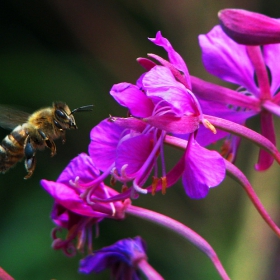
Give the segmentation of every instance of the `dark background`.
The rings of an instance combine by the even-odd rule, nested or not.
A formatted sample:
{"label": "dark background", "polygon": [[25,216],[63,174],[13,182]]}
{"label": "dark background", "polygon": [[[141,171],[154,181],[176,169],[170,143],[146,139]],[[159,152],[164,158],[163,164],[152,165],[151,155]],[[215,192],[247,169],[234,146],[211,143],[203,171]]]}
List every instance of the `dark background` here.
{"label": "dark background", "polygon": [[[109,114],[124,116],[126,112],[109,96],[109,90],[114,83],[135,81],[143,71],[134,59],[152,52],[164,56],[165,52],[148,41],[146,37],[154,37],[158,29],[170,40],[176,50],[183,56],[192,74],[214,82],[221,82],[207,73],[202,66],[197,38],[200,33],[207,33],[217,22],[217,12],[224,8],[242,8],[265,13],[270,16],[280,18],[280,2],[271,0],[261,1],[245,0],[227,1],[213,0],[137,1],[121,0],[117,1],[71,0],[45,0],[37,1],[1,0],[0,8],[0,103],[24,107],[30,112],[58,100],[65,101],[72,109],[82,105],[95,104],[94,112],[75,115],[79,131],[69,131],[65,146],[57,140],[57,155],[51,159],[49,151],[37,152],[37,166],[32,179],[22,180],[26,173],[22,162],[0,178],[0,265],[16,279],[58,279],[109,279],[108,273],[87,276],[78,274],[78,263],[82,256],[78,255],[74,258],[67,258],[62,252],[52,250],[50,234],[53,224],[49,217],[53,200],[38,184],[42,178],[55,180],[70,160],[81,152],[87,152],[90,129]],[[206,239],[214,248],[232,279],[279,279],[277,272],[277,249],[279,242],[254,209],[241,187],[230,179],[226,179],[224,183],[211,191],[207,199],[196,201],[190,200],[185,194],[180,182],[167,191],[167,195],[143,196],[133,203],[168,215],[186,224]],[[211,262],[196,248],[176,235],[147,222],[129,216],[124,222],[105,221],[100,224],[100,237],[94,240],[94,249],[109,245],[122,238],[140,235],[147,241],[149,261],[166,279],[220,279]],[[257,149],[243,140],[237,164],[248,176],[264,204],[276,221],[279,210],[279,167],[275,164],[269,172],[257,174],[252,167],[257,159]],[[181,153],[167,148],[167,158],[170,168]],[[249,121],[249,125],[257,129],[258,118]],[[0,134],[1,139],[8,133],[2,128]]]}

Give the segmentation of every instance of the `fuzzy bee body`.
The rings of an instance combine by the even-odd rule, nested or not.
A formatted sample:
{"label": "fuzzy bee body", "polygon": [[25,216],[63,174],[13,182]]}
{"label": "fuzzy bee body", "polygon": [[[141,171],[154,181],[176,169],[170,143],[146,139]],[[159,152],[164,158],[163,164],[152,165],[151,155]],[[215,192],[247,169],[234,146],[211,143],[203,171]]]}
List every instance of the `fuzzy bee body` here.
{"label": "fuzzy bee body", "polygon": [[26,132],[23,128],[22,125],[19,125],[8,135],[2,140],[0,147],[0,172],[4,173],[10,168],[13,166],[24,157],[24,143],[27,136]]}
{"label": "fuzzy bee body", "polygon": [[[25,157],[25,167],[28,173],[24,178],[26,179],[31,177],[34,171],[36,163],[36,157],[35,159],[36,150],[42,150],[46,147],[51,150],[51,156],[56,155],[56,146],[54,142],[55,139],[61,138],[63,143],[65,142],[65,131],[71,129],[77,129],[73,113],[83,111],[87,111],[92,110],[93,105],[83,106],[71,111],[65,103],[61,102],[55,102],[52,107],[43,108],[30,115],[8,108],[0,106],[0,126],[8,128],[13,128],[12,132],[3,139],[0,145],[0,172],[4,173]],[[18,123],[22,120],[21,124]]]}

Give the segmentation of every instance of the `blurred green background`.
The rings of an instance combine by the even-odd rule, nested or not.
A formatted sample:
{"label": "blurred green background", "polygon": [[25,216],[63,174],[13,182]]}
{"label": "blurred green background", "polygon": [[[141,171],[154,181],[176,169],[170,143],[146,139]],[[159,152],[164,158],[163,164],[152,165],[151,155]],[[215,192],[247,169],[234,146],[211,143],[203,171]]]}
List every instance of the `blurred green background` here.
{"label": "blurred green background", "polygon": [[[95,104],[94,113],[75,114],[79,131],[69,131],[65,145],[57,142],[57,155],[51,159],[49,151],[37,152],[37,166],[32,179],[22,180],[26,173],[22,162],[0,178],[0,265],[16,279],[56,280],[87,279],[109,279],[109,274],[105,272],[99,275],[82,275],[77,273],[80,255],[68,259],[62,252],[52,250],[50,234],[53,224],[49,217],[53,201],[39,184],[40,178],[55,180],[70,160],[81,152],[87,152],[90,128],[109,115],[126,115],[125,111],[109,96],[109,91],[114,82],[134,82],[143,71],[134,59],[150,52],[165,56],[165,52],[148,41],[146,37],[154,37],[158,30],[171,41],[176,50],[183,56],[192,74],[214,82],[221,82],[207,73],[202,66],[197,38],[198,34],[207,33],[217,22],[217,12],[224,8],[242,8],[265,13],[274,17],[280,17],[280,1],[228,0],[154,0],[115,1],[109,0],[43,0],[39,1],[1,0],[0,8],[0,103],[24,107],[31,112],[41,107],[48,106],[55,100],[65,101],[72,109],[82,105]],[[279,264],[280,255],[279,241],[258,215],[240,186],[229,178],[222,185],[212,190],[206,199],[197,201],[190,200],[185,194],[180,182],[167,191],[167,195],[143,196],[133,203],[165,214],[183,222],[204,237],[214,248],[232,279],[280,279]],[[124,222],[105,221],[100,224],[100,237],[94,240],[94,249],[109,245],[122,238],[140,235],[147,241],[149,261],[166,279],[220,279],[211,262],[199,250],[176,235],[147,222],[129,216]],[[257,159],[257,149],[243,140],[237,164],[248,176],[264,204],[275,220],[279,222],[279,167],[275,165],[269,172],[258,174],[252,168]],[[172,166],[181,153],[167,148],[168,167]],[[257,119],[249,122],[257,130]],[[0,134],[1,139],[8,133],[2,128]]]}

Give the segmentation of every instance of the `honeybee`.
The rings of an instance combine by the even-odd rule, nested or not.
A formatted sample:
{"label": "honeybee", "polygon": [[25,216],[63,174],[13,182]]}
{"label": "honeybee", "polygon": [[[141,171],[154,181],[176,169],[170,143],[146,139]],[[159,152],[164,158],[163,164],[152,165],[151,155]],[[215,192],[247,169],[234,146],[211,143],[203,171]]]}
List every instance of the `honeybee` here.
{"label": "honeybee", "polygon": [[56,146],[53,140],[61,138],[63,144],[66,140],[65,135],[66,130],[73,129],[77,129],[77,127],[73,114],[77,112],[86,111],[90,111],[93,109],[93,105],[82,106],[71,111],[65,103],[61,102],[54,102],[52,107],[47,107],[39,110],[30,115],[24,112],[18,111],[8,107],[0,106],[0,127],[13,129],[11,133],[6,136],[2,141],[0,145],[0,173],[4,173],[25,157],[25,161],[24,163],[27,173],[24,179],[27,179],[31,177],[34,171],[36,163],[36,157],[35,159],[36,150],[42,150],[46,147],[51,150],[51,156],[56,155]]}

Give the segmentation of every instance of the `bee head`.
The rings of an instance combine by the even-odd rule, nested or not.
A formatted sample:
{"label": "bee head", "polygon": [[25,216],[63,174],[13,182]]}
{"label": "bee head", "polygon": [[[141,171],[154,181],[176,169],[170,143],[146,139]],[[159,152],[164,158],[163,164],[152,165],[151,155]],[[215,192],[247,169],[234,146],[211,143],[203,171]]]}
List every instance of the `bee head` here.
{"label": "bee head", "polygon": [[72,113],[69,108],[65,103],[61,102],[55,102],[54,104],[53,102],[54,114],[54,123],[57,128],[65,130],[68,129],[76,129],[78,128],[75,122],[74,115],[73,117]]}
{"label": "bee head", "polygon": [[56,102],[53,104],[54,110],[54,124],[60,129],[64,129],[62,130],[69,129],[76,129],[78,128],[75,122],[75,120],[73,114],[77,112],[88,111],[92,111],[93,109],[93,105],[88,105],[79,107],[71,111],[70,110],[69,108],[65,103],[61,102]]}

